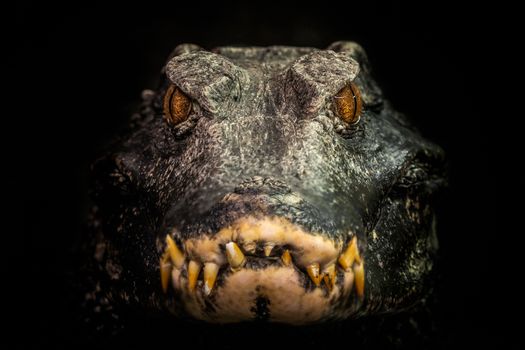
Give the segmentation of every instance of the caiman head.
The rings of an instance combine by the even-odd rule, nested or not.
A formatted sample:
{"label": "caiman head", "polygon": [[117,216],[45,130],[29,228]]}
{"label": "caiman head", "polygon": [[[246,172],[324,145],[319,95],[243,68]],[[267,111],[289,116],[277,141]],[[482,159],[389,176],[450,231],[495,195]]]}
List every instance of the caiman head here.
{"label": "caiman head", "polygon": [[210,52],[189,44],[177,46],[164,68],[162,81],[158,91],[145,90],[140,112],[133,116],[129,130],[94,167],[95,179],[93,226],[96,238],[95,259],[101,273],[96,292],[107,306],[134,304],[152,310],[169,310],[173,315],[218,323],[261,320],[298,324],[305,324],[401,310],[414,304],[427,293],[437,246],[432,196],[443,182],[443,154],[440,148],[422,138],[405,117],[391,108],[372,78],[365,53],[358,44],[338,41],[325,50],[297,47],[219,47]]}

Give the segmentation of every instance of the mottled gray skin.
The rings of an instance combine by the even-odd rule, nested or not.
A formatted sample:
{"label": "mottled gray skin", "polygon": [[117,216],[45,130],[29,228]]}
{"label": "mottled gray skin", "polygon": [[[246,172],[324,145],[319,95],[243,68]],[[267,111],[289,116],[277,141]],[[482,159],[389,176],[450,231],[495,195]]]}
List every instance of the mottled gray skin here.
{"label": "mottled gray skin", "polygon": [[[164,236],[174,228],[180,232],[176,242],[198,235],[210,235],[236,218],[256,210],[250,200],[230,206],[218,202],[227,194],[256,195],[267,202],[267,214],[284,216],[311,232],[316,232],[346,244],[356,234],[366,263],[366,285],[364,298],[351,317],[403,310],[424,297],[427,292],[437,246],[431,197],[443,183],[443,154],[440,148],[421,137],[401,114],[390,106],[372,78],[366,56],[361,47],[352,42],[337,42],[325,50],[291,47],[221,47],[209,52],[192,45],[181,45],[175,50],[164,69],[162,83],[157,91],[144,91],[141,111],[133,117],[130,129],[94,167],[95,181],[93,223],[96,245],[93,283],[97,288],[87,296],[99,310],[115,310],[126,305],[152,310],[164,310],[167,305],[178,302],[176,296],[162,294],[158,266]],[[363,94],[364,110],[358,125],[347,125],[332,113],[332,97],[348,82],[354,82]],[[173,127],[162,119],[162,98],[169,83],[175,84],[195,102],[189,120]],[[285,199],[290,190],[300,196],[300,203],[291,204]],[[353,301],[340,300],[334,308],[356,308]]]}

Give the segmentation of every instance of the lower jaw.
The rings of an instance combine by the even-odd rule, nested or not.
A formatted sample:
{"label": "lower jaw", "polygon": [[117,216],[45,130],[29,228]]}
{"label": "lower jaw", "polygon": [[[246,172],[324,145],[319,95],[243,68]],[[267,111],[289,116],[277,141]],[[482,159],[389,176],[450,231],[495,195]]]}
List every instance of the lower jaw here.
{"label": "lower jaw", "polygon": [[186,283],[184,276],[174,271],[172,277],[172,282],[176,295],[177,302],[171,305],[170,311],[176,314],[180,314],[182,310],[192,318],[213,323],[231,323],[247,321],[262,321],[275,322],[298,325],[320,322],[330,319],[346,319],[355,313],[360,303],[360,298],[351,298],[354,281],[354,275],[352,271],[340,271],[337,284],[330,289],[320,287],[310,286],[304,275],[292,266],[268,266],[263,269],[256,269],[244,268],[237,271],[233,271],[222,278],[211,295],[205,295],[200,287],[192,291],[183,287]]}
{"label": "lower jaw", "polygon": [[197,238],[187,239],[178,246],[172,235],[168,235],[160,260],[160,274],[163,293],[170,291],[173,301],[171,311],[176,314],[187,314],[196,319],[218,323],[228,323],[261,319],[292,324],[306,324],[330,319],[347,318],[356,311],[356,307],[364,296],[364,284],[365,278],[364,261],[359,252],[356,235],[345,246],[343,242],[331,240],[318,233],[307,231],[282,217],[260,217],[246,216],[239,219],[212,235],[204,235]]}

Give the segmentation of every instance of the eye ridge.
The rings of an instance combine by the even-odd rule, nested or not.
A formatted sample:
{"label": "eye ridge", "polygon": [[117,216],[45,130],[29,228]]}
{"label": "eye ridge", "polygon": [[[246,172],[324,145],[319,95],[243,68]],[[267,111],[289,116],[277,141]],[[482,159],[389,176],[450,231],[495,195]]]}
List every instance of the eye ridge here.
{"label": "eye ridge", "polygon": [[182,92],[182,90],[175,85],[171,84],[168,88],[164,97],[163,106],[164,114],[164,118],[168,124],[172,125],[176,125],[181,123],[188,119],[192,107],[192,103],[188,96]]}

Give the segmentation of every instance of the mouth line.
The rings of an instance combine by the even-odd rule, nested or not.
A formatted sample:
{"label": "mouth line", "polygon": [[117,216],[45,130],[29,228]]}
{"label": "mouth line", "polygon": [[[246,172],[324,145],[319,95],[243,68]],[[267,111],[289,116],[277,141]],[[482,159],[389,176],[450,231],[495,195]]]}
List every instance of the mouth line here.
{"label": "mouth line", "polygon": [[170,281],[174,291],[192,294],[202,293],[204,297],[210,298],[220,285],[220,281],[224,281],[234,274],[242,270],[261,271],[269,268],[294,269],[305,290],[324,289],[328,296],[336,285],[344,286],[345,282],[343,277],[345,273],[352,273],[352,281],[355,286],[357,297],[362,298],[364,294],[364,260],[360,254],[356,235],[345,245],[340,241],[335,241],[316,233],[307,232],[284,217],[261,217],[246,216],[221,229],[214,235],[204,235],[197,238],[191,238],[177,244],[174,238],[176,232],[167,235],[165,246],[160,259],[160,273],[162,290],[167,293]]}
{"label": "mouth line", "polygon": [[[298,267],[291,261],[287,263],[280,256],[266,257],[247,255],[241,268],[233,269],[229,266],[223,266],[219,269],[213,289],[208,292],[206,280],[198,280],[194,293],[201,291],[204,297],[210,298],[214,298],[214,294],[220,292],[220,290],[231,276],[239,272],[251,272],[264,274],[265,270],[280,269],[287,269],[295,274],[302,288],[306,291],[312,291],[319,288],[323,292],[325,297],[328,297],[336,285],[342,289],[344,285],[344,275],[346,272],[341,269],[336,269],[331,275],[326,272],[326,276],[320,273],[316,280],[305,270]],[[187,272],[182,271],[182,278],[188,278]]]}

